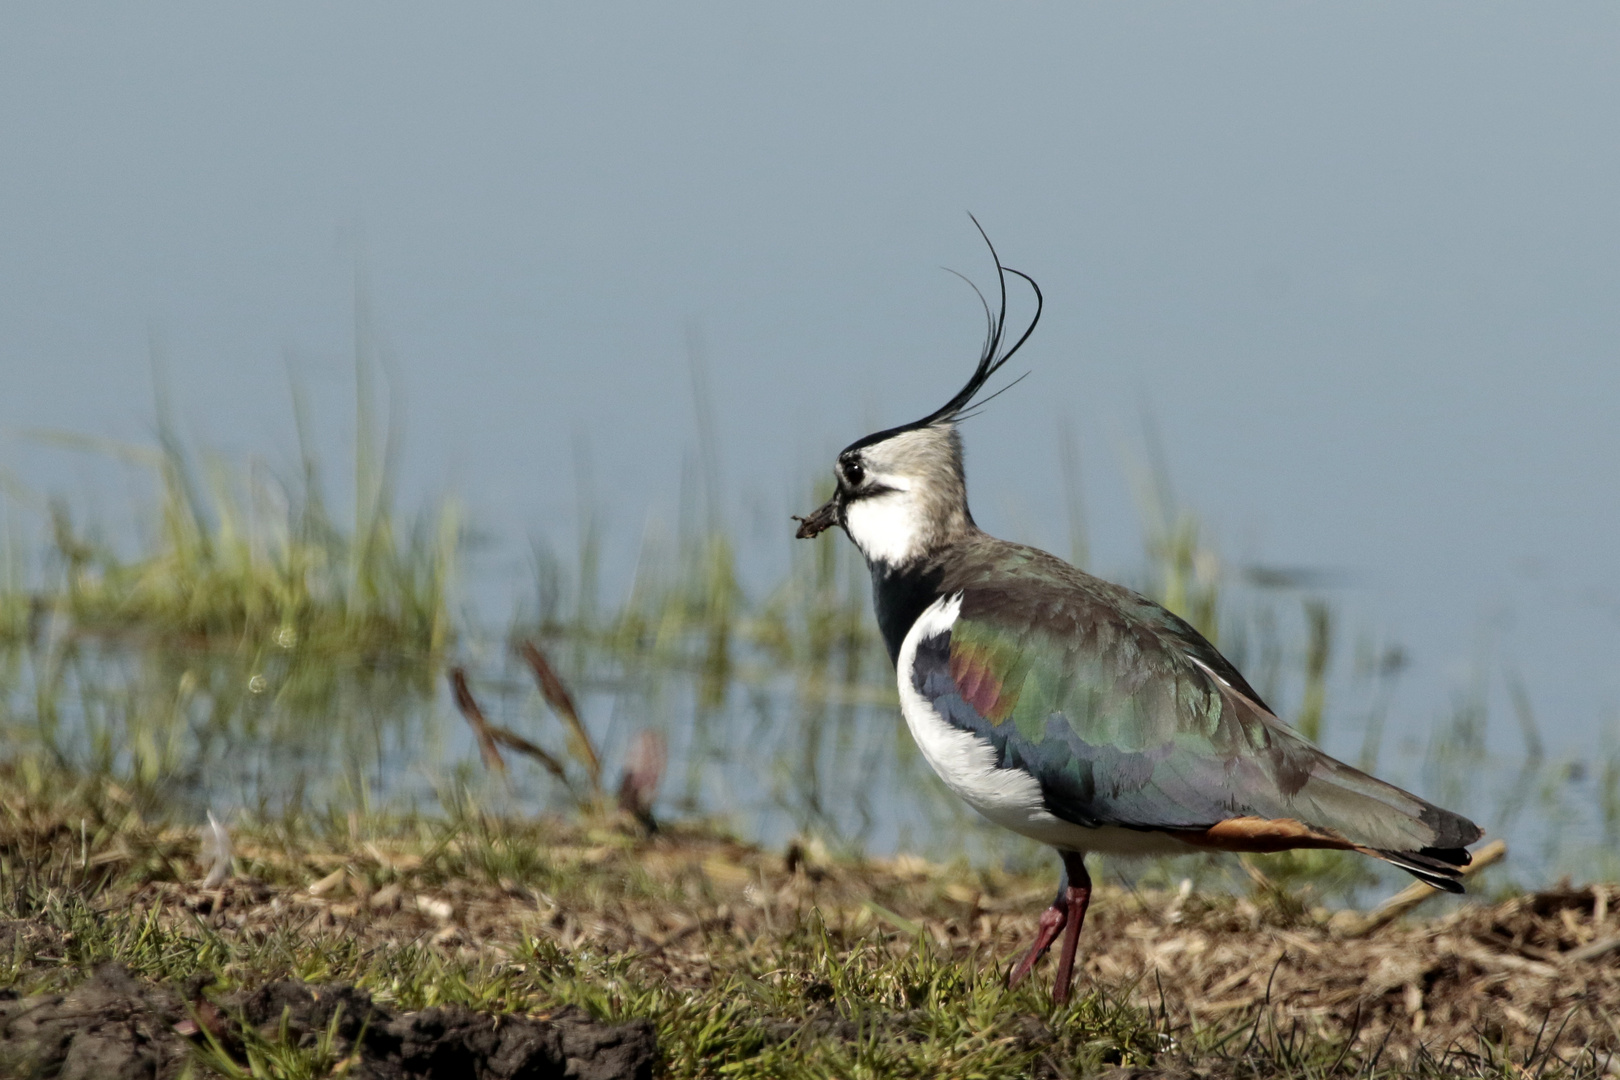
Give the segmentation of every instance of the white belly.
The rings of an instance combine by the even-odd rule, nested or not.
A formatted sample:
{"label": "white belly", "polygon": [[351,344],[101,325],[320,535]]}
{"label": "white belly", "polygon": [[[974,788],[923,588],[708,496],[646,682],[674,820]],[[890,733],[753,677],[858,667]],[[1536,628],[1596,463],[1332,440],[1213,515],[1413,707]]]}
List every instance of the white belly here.
{"label": "white belly", "polygon": [[919,642],[949,629],[960,615],[961,594],[937,600],[918,618],[902,642],[896,663],[900,703],[907,725],[925,760],[948,787],[989,821],[1062,850],[1128,855],[1181,854],[1195,849],[1164,834],[1117,827],[1088,828],[1060,819],[1045,809],[1038,780],[1019,768],[997,768],[995,747],[986,739],[953,726],[915,688],[912,671]]}

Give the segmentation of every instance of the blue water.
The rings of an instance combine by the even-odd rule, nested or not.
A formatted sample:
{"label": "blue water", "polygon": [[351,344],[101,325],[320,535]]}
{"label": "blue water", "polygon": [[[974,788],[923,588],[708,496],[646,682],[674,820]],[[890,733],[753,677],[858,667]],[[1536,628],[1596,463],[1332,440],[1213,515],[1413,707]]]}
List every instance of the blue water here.
{"label": "blue water", "polygon": [[[252,657],[150,649],[127,641],[57,635],[30,651],[6,654],[8,677],[0,694],[0,732],[10,755],[32,756],[43,748],[70,765],[109,769],[138,796],[178,821],[257,814],[345,812],[356,805],[435,813],[473,801],[488,809],[522,815],[571,811],[589,791],[586,771],[569,752],[565,730],[501,639],[465,639],[456,650],[488,722],[512,730],[568,763],[567,785],[511,750],[504,775],[482,765],[472,731],[452,703],[443,672],[373,663],[335,665],[327,658],[273,652]],[[1050,863],[1048,851],[978,819],[932,775],[911,742],[881,669],[854,685],[813,679],[744,650],[718,697],[689,669],[548,638],[544,646],[576,696],[582,721],[602,756],[605,787],[613,793],[633,741],[649,730],[665,737],[669,755],[653,810],[664,821],[705,821],[777,850],[796,837],[846,852],[897,853],[1024,867]],[[1326,748],[1474,819],[1509,843],[1510,859],[1491,875],[1495,884],[1547,885],[1559,878],[1611,880],[1620,873],[1620,747],[1610,742],[1599,757],[1492,753],[1483,743],[1483,717],[1462,702],[1448,723],[1425,731],[1391,723],[1369,739],[1388,687],[1352,678],[1334,683],[1324,724]],[[1205,885],[1248,887],[1232,859],[1163,863],[1108,861],[1107,873],[1127,879],[1195,876]],[[1401,886],[1401,874],[1368,864],[1375,877],[1329,889],[1329,901],[1356,901]],[[49,715],[36,711],[40,685],[55,686]]]}

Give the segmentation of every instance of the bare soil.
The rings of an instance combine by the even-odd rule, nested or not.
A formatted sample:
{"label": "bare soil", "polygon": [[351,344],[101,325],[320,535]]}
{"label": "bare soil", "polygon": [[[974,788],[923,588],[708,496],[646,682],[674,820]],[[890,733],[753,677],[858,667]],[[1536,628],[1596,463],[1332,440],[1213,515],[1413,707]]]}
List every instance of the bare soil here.
{"label": "bare soil", "polygon": [[[397,1014],[352,985],[311,986],[296,980],[280,980],[215,1001],[204,995],[201,984],[179,989],[132,977],[120,964],[105,964],[68,993],[9,999],[0,991],[0,1075],[85,1080],[177,1077],[193,1058],[192,1047],[208,1039],[236,1060],[248,1060],[245,1044],[250,1030],[266,1043],[287,1037],[306,1048],[326,1039],[334,1062],[347,1062],[342,1074],[360,1080],[551,1080],[648,1080],[657,1053],[652,1028],[646,1021],[614,1026],[598,1023],[572,1007],[542,1017],[492,1016],[454,1004]],[[11,935],[30,930],[12,925]]]}

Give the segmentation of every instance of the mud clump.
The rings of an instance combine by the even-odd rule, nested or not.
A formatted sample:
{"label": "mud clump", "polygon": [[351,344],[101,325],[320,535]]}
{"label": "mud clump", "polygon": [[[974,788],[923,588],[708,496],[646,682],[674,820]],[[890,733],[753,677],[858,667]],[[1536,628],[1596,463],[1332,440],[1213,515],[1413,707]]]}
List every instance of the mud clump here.
{"label": "mud clump", "polygon": [[291,1037],[308,1046],[335,1029],[339,1053],[359,1052],[360,1062],[352,1076],[375,1080],[464,1077],[492,1080],[639,1080],[650,1077],[656,1048],[651,1024],[644,1020],[611,1027],[595,1021],[579,1010],[568,1006],[541,1019],[517,1016],[497,1017],[454,1004],[399,1015],[373,1002],[365,992],[348,985],[314,986],[290,980],[271,983],[225,1006],[267,1037],[276,1037],[284,1021]]}
{"label": "mud clump", "polygon": [[175,1076],[190,1057],[190,1047],[175,1030],[189,1015],[179,996],[161,986],[136,981],[119,965],[105,965],[88,980],[66,994],[0,1000],[0,1077],[55,1077],[61,1080],[132,1080]]}
{"label": "mud clump", "polygon": [[208,1036],[241,1061],[247,1040],[289,1041],[308,1049],[329,1038],[328,1050],[353,1062],[346,1074],[359,1080],[552,1080],[648,1080],[657,1052],[652,1026],[644,1020],[616,1026],[603,1025],[571,1006],[542,1017],[495,1016],[452,1004],[397,1014],[352,985],[312,986],[288,979],[224,998],[217,1004],[130,976],[120,965],[108,964],[69,993],[7,999],[0,991],[0,1077],[55,1077],[61,1080],[168,1080],[179,1075]]}

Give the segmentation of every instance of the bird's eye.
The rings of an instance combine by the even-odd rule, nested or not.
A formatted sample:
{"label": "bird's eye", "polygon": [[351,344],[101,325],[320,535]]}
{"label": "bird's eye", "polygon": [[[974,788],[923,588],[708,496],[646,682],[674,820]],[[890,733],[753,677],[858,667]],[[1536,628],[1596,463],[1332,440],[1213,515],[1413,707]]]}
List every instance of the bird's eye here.
{"label": "bird's eye", "polygon": [[857,461],[851,460],[843,463],[842,470],[846,482],[852,487],[860,485],[865,475],[864,467]]}

